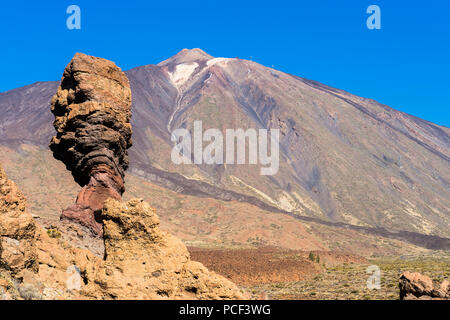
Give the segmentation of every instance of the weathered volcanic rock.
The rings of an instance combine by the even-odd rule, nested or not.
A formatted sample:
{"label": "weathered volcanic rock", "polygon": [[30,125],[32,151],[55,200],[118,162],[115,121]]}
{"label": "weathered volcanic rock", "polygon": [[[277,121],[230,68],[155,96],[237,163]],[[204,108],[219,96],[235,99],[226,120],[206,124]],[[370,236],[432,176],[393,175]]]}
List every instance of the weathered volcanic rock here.
{"label": "weathered volcanic rock", "polygon": [[101,258],[86,250],[78,248],[42,228],[25,209],[25,199],[14,183],[7,179],[0,165],[0,299],[236,299],[243,298],[241,291],[230,281],[208,270],[200,263],[191,261],[187,249],[180,240],[159,229],[159,219],[154,210],[141,200],[133,200],[123,203],[110,199],[105,202],[103,226],[104,230],[105,255]]}
{"label": "weathered volcanic rock", "polygon": [[100,214],[104,201],[108,198],[120,200],[124,190],[124,173],[128,166],[128,157],[127,150],[132,144],[131,140],[132,130],[130,122],[131,116],[131,91],[127,77],[113,62],[103,59],[77,53],[66,68],[59,88],[51,103],[51,110],[55,117],[54,126],[58,134],[51,139],[50,147],[56,159],[61,160],[71,172],[76,182],[83,187],[78,196],[75,205],[63,211],[62,219],[74,220],[88,227],[96,234],[101,234]]}
{"label": "weathered volcanic rock", "polygon": [[103,216],[105,251],[105,260],[94,276],[96,281],[89,281],[83,290],[84,295],[97,298],[132,299],[242,299],[243,295],[234,284],[204,267],[201,263],[190,261],[190,255],[185,245],[177,238],[159,229],[159,219],[155,210],[142,200],[136,199],[124,203],[109,199],[104,203]]}
{"label": "weathered volcanic rock", "polygon": [[432,279],[427,276],[417,272],[404,272],[400,277],[399,285],[400,293],[400,300],[433,299],[449,299],[449,287],[448,280],[444,280],[440,287],[434,286]]}
{"label": "weathered volcanic rock", "polygon": [[36,228],[33,220],[31,216],[25,212],[26,202],[24,196],[14,183],[8,179],[2,167],[0,165],[0,268],[5,268],[13,274],[17,274],[22,268],[28,268],[36,270],[37,266],[35,262],[36,255],[34,249],[34,243],[32,240],[35,236]]}

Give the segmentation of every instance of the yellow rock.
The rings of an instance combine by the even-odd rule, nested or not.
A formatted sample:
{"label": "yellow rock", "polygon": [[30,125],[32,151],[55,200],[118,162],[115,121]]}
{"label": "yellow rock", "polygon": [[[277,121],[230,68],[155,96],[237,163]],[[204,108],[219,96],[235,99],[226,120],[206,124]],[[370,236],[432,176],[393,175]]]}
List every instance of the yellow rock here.
{"label": "yellow rock", "polygon": [[[72,247],[58,238],[51,238],[44,229],[37,225],[31,216],[25,209],[25,199],[13,182],[9,181],[0,166],[0,272],[6,272],[11,277],[21,281],[17,291],[29,298],[56,299],[242,299],[243,295],[239,289],[228,280],[208,270],[200,263],[191,261],[188,250],[180,240],[159,228],[159,220],[155,210],[141,200],[134,200],[124,203],[110,199],[105,202],[103,213],[103,221],[105,252],[104,260],[89,251]],[[0,286],[6,287],[5,283],[0,281]]]}

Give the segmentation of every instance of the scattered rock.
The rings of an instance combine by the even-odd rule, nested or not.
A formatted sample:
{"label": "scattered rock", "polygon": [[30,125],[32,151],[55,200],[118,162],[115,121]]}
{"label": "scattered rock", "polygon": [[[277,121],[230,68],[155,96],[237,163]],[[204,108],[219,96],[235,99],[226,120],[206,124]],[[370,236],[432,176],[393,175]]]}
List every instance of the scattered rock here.
{"label": "scattered rock", "polygon": [[20,296],[25,300],[39,300],[43,297],[42,296],[37,288],[32,285],[27,284],[19,286],[19,290]]}
{"label": "scattered rock", "polygon": [[421,274],[417,272],[412,273],[410,272],[404,272],[400,277],[399,285],[400,293],[400,300],[414,300],[418,299],[422,300],[437,299],[449,299],[448,288],[448,280],[444,280],[440,287],[441,288],[436,288],[433,283],[432,279],[425,275]]}
{"label": "scattered rock", "polygon": [[440,289],[447,297],[450,296],[450,282],[449,280],[445,280],[441,283],[440,288]]}
{"label": "scattered rock", "polygon": [[0,277],[0,288],[2,288],[6,289],[10,286],[8,281],[4,279],[1,279]]}
{"label": "scattered rock", "polygon": [[38,220],[38,224],[47,230],[47,234],[51,237],[56,237],[76,248],[87,249],[100,258],[103,258],[104,254],[104,243],[103,239],[93,234],[91,230],[75,221],[66,219],[58,220],[47,218],[42,218]]}

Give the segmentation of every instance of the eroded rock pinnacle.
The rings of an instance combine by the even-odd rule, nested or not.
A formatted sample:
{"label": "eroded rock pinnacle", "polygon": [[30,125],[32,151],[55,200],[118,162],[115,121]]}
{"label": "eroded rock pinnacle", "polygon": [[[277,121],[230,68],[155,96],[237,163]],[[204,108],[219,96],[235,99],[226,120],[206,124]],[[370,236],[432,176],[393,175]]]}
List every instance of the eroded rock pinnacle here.
{"label": "eroded rock pinnacle", "polygon": [[125,74],[113,62],[103,59],[77,53],[64,71],[62,80],[57,92],[51,102],[51,110],[55,117],[54,126],[57,132],[50,142],[50,146],[55,158],[62,161],[71,172],[76,182],[82,186],[81,190],[74,205],[63,211],[61,218],[76,221],[92,230],[96,235],[100,235],[102,231],[100,214],[105,200],[109,198],[120,200],[124,190],[124,175],[128,165],[128,155],[127,150],[132,144],[131,138],[132,130],[130,122],[132,97],[129,82]]}

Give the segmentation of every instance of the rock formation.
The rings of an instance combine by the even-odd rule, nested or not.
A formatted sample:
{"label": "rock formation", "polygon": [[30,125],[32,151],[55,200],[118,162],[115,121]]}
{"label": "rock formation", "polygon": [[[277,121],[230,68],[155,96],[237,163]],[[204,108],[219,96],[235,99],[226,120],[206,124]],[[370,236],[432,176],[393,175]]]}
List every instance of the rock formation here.
{"label": "rock formation", "polygon": [[143,299],[238,299],[243,297],[239,290],[229,281],[209,271],[200,263],[191,261],[189,253],[184,244],[177,238],[159,229],[159,219],[155,211],[147,203],[137,199],[124,203],[108,199],[103,210],[104,237],[105,247],[105,261],[94,275],[95,281],[90,281],[83,292],[88,296],[92,294],[94,298]]}
{"label": "rock formation", "polygon": [[75,205],[63,211],[62,219],[74,220],[88,227],[96,234],[101,234],[101,225],[99,216],[105,200],[109,198],[120,200],[124,190],[124,173],[128,166],[128,157],[127,150],[132,144],[131,140],[132,130],[130,122],[131,116],[131,91],[127,77],[113,62],[103,59],[77,53],[66,68],[59,88],[51,103],[51,110],[55,117],[54,126],[58,134],[51,139],[50,147],[55,157],[65,163],[66,167],[71,171],[75,181],[81,185],[82,189],[77,198]]}
{"label": "rock formation", "polygon": [[27,268],[31,270],[37,270],[35,247],[32,240],[35,236],[36,230],[35,224],[31,216],[25,212],[26,202],[24,196],[13,182],[7,179],[6,174],[0,165],[0,267],[15,275],[19,273],[22,269]]}
{"label": "rock formation", "polygon": [[76,248],[51,232],[39,226],[25,208],[25,199],[14,183],[8,180],[0,166],[0,299],[238,299],[244,297],[239,289],[232,283],[226,279],[209,271],[199,263],[191,261],[187,249],[180,240],[159,229],[159,220],[154,209],[140,199],[123,203],[110,199],[106,201],[102,212],[104,233],[105,251],[104,259],[98,257],[88,250]]}
{"label": "rock formation", "polygon": [[237,299],[243,297],[240,290],[231,282],[207,270],[202,264],[191,261],[187,249],[180,240],[159,229],[159,219],[154,210],[141,200],[133,200],[123,204],[120,200],[124,189],[124,173],[128,165],[127,148],[131,147],[131,93],[126,76],[112,62],[78,53],[66,68],[61,84],[52,101],[52,111],[55,116],[54,126],[57,132],[50,145],[55,157],[64,162],[82,188],[75,205],[63,211],[61,224],[77,221],[97,235],[103,234],[104,254],[100,256],[85,244],[65,240],[60,230],[45,229],[37,223],[26,210],[25,198],[0,167],[0,299],[216,299]]}
{"label": "rock formation", "polygon": [[444,280],[440,286],[438,287],[434,285],[432,279],[425,275],[423,275],[417,272],[412,273],[410,272],[406,272],[401,275],[399,283],[400,295],[400,300],[414,300],[419,299],[423,300],[434,299],[450,299],[450,283],[448,280]]}

